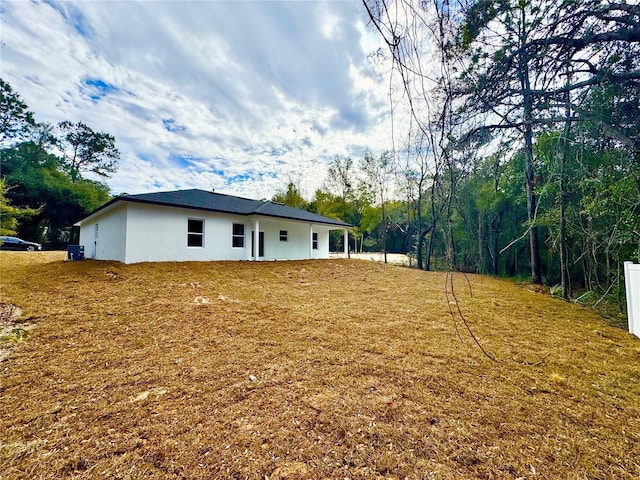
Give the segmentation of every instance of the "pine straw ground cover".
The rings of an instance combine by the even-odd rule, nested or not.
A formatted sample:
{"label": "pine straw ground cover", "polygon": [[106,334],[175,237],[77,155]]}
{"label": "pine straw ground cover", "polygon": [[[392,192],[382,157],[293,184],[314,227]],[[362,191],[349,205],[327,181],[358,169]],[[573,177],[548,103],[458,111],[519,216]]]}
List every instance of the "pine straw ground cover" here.
{"label": "pine straw ground cover", "polygon": [[554,299],[527,286],[481,276],[469,276],[472,297],[463,275],[454,274],[454,288],[461,310],[483,347],[500,361],[489,361],[472,341],[459,317],[454,325],[445,291],[446,275],[353,260],[252,263],[172,263],[126,265],[109,262],[65,262],[61,253],[1,253],[0,302],[22,308],[22,322],[35,325],[28,337],[14,347],[0,366],[0,478],[5,479],[245,479],[510,479],[640,479],[640,340],[606,323],[586,309]]}

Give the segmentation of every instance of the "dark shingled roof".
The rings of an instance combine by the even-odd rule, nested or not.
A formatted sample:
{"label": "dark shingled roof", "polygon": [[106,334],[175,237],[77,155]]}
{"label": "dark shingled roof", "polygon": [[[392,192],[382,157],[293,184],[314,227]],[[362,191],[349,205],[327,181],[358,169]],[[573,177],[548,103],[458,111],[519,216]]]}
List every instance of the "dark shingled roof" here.
{"label": "dark shingled roof", "polygon": [[287,219],[344,227],[351,227],[349,224],[306,211],[270,201],[255,200],[196,189],[183,190],[132,195],[122,195],[117,197],[95,210],[91,215],[119,201],[124,201],[159,205],[249,216],[250,215],[257,215]]}

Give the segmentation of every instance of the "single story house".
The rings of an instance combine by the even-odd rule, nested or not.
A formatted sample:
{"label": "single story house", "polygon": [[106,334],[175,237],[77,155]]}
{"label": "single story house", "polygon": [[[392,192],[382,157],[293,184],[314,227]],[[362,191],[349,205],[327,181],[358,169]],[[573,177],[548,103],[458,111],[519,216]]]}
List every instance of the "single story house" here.
{"label": "single story house", "polygon": [[249,199],[196,189],[118,196],[100,207],[76,224],[79,229],[79,245],[83,246],[85,259],[116,260],[125,263],[171,261],[255,260],[284,260],[329,258],[329,231],[343,230],[346,257],[349,224],[275,202]]}

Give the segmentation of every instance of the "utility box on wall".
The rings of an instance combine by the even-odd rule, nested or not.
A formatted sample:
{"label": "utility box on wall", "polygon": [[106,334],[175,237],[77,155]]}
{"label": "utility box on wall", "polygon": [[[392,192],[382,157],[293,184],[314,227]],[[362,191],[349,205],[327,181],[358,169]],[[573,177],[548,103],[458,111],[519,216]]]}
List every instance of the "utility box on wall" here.
{"label": "utility box on wall", "polygon": [[67,259],[72,261],[79,260],[83,260],[84,258],[84,246],[82,245],[68,245],[67,254]]}
{"label": "utility box on wall", "polygon": [[624,262],[625,284],[627,305],[627,309],[629,332],[640,338],[640,264],[634,264],[631,262]]}

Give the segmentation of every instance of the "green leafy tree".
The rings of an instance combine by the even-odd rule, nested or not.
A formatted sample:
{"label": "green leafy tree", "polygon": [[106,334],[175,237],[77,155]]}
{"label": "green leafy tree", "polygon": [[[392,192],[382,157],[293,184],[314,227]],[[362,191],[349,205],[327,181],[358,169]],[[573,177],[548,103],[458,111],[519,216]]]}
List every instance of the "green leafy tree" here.
{"label": "green leafy tree", "polygon": [[20,136],[35,125],[33,117],[33,113],[29,111],[26,104],[17,93],[13,92],[11,85],[0,78],[0,141],[3,142]]}
{"label": "green leafy tree", "polygon": [[[342,203],[340,197],[330,192],[319,189],[318,188],[314,193],[314,195],[310,202],[305,206],[307,210],[320,215],[338,220],[344,220],[342,217]],[[341,251],[343,248],[343,235],[337,231],[332,231],[329,238],[330,248],[335,251]]]}
{"label": "green leafy tree", "polygon": [[281,203],[288,206],[301,209],[306,209],[307,203],[303,197],[300,193],[298,188],[293,182],[289,182],[285,191],[280,191],[275,194],[272,199],[275,202]]}
{"label": "green leafy tree", "polygon": [[499,273],[499,268],[502,244],[501,234],[503,230],[506,211],[509,205],[507,193],[503,185],[504,179],[504,165],[502,165],[500,156],[496,154],[482,160],[479,164],[477,170],[462,180],[459,190],[457,205],[458,217],[462,225],[457,229],[462,232],[458,237],[463,252],[464,264],[464,269],[496,275]]}
{"label": "green leafy tree", "polygon": [[22,219],[18,226],[18,232],[27,238],[42,240],[52,246],[62,246],[65,241],[65,235],[68,228],[88,213],[110,199],[108,187],[103,183],[82,179],[73,182],[70,177],[61,167],[61,159],[49,153],[41,146],[32,142],[25,142],[2,152],[3,163],[2,176],[3,180],[8,187],[7,197],[13,205],[23,208],[38,209],[37,215]]}
{"label": "green leafy tree", "polygon": [[82,172],[91,172],[102,177],[108,177],[117,171],[120,154],[115,145],[115,138],[110,134],[95,131],[82,122],[74,123],[66,121],[59,123],[56,145],[63,158],[63,167],[69,172],[72,182],[76,182],[80,178]]}
{"label": "green leafy tree", "polygon": [[0,179],[0,235],[16,235],[19,227],[19,222],[32,217],[39,213],[39,209],[23,208],[19,208],[11,205],[11,203],[7,196],[8,189],[5,183],[4,179]]}
{"label": "green leafy tree", "polygon": [[328,182],[342,200],[342,215],[341,217],[343,221],[349,221],[350,214],[348,204],[353,203],[354,197],[353,162],[350,157],[342,158],[336,155],[328,170]]}
{"label": "green leafy tree", "polygon": [[363,209],[359,227],[362,234],[362,248],[366,247],[370,250],[379,250],[383,247],[379,239],[380,235],[375,234],[381,229],[382,223],[382,215],[380,206],[378,206],[371,204],[366,204]]}
{"label": "green leafy tree", "polygon": [[[81,172],[90,171],[104,178],[116,171],[119,154],[112,135],[94,131],[83,123],[61,122],[56,131],[51,125],[36,123],[27,106],[5,81],[0,78],[0,139],[3,147],[0,153],[2,164],[0,171],[0,229],[3,233],[11,232],[32,240],[43,241],[51,246],[58,247],[64,244],[70,226],[88,213],[107,201],[110,196],[107,185],[82,178]],[[47,150],[57,149],[63,154],[62,159]]]}
{"label": "green leafy tree", "polygon": [[384,254],[385,263],[387,263],[387,248],[386,244],[387,236],[387,228],[386,203],[388,200],[390,186],[389,179],[393,172],[393,157],[391,152],[387,151],[381,153],[379,157],[375,157],[370,151],[366,151],[360,163],[361,171],[364,177],[363,181],[368,188],[373,192],[380,208],[381,216],[381,242]]}

